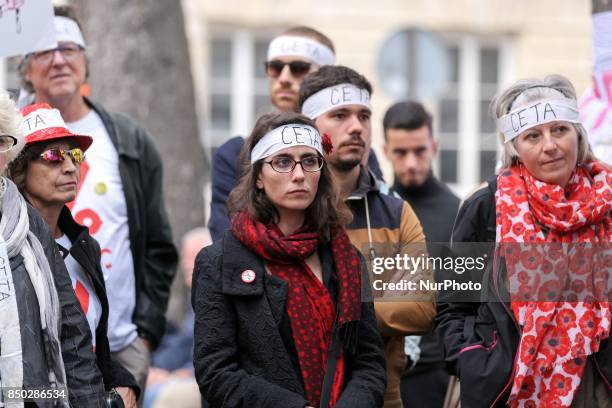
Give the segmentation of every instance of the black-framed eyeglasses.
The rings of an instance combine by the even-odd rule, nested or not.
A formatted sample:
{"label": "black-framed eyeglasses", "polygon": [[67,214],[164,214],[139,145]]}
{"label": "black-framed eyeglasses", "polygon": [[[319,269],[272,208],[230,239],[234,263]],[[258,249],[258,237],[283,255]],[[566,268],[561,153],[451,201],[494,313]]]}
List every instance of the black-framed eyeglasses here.
{"label": "black-framed eyeglasses", "polygon": [[9,151],[10,150],[17,144],[17,140],[14,136],[6,134],[0,134],[0,153],[4,153]]}
{"label": "black-framed eyeglasses", "polygon": [[324,164],[323,159],[319,156],[313,155],[304,157],[300,160],[296,161],[290,157],[282,156],[278,156],[264,163],[271,165],[272,169],[280,173],[289,173],[293,171],[298,163],[305,172],[316,172],[320,171]]}
{"label": "black-framed eyeglasses", "polygon": [[71,62],[75,60],[78,56],[84,49],[84,48],[74,43],[67,43],[65,44],[61,44],[55,48],[33,53],[31,54],[33,58],[37,63],[46,64],[51,62],[56,51],[59,51],[63,58],[67,61]]}
{"label": "black-framed eyeglasses", "polygon": [[301,77],[307,74],[310,70],[312,64],[308,62],[302,61],[296,61],[286,62],[279,60],[273,60],[265,62],[265,67],[267,75],[274,78],[279,76],[283,70],[286,65],[288,65],[291,73],[294,77]]}

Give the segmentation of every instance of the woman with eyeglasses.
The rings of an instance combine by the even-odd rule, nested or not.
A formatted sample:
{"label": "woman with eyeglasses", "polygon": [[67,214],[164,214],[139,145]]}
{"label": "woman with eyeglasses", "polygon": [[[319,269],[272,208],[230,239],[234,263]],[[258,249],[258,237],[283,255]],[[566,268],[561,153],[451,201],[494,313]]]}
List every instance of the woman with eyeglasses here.
{"label": "woman with eyeglasses", "polygon": [[9,165],[9,175],[26,199],[44,218],[59,249],[70,278],[74,292],[87,321],[91,337],[87,337],[89,341],[89,348],[95,351],[98,368],[102,374],[105,387],[109,392],[107,399],[120,401],[129,407],[135,407],[139,389],[133,376],[117,362],[112,360],[107,335],[108,309],[108,301],[100,262],[101,256],[99,244],[89,235],[87,227],[79,224],[73,219],[68,204],[76,198],[80,177],[80,167],[85,158],[84,153],[91,145],[93,139],[89,136],[71,134],[58,111],[45,104],[29,105],[22,110],[23,118],[23,127],[26,133],[23,152]]}
{"label": "woman with eyeglasses", "polygon": [[272,113],[259,118],[240,155],[244,170],[238,185],[230,195],[231,226],[222,239],[199,253],[194,270],[192,300],[195,312],[195,346],[194,361],[197,381],[202,394],[213,407],[361,407],[382,407],[386,380],[382,340],[377,329],[373,306],[367,292],[363,291],[365,262],[351,243],[342,226],[350,219],[350,213],[339,199],[323,157],[324,150],[332,149],[328,136],[322,139],[312,121],[298,113]]}

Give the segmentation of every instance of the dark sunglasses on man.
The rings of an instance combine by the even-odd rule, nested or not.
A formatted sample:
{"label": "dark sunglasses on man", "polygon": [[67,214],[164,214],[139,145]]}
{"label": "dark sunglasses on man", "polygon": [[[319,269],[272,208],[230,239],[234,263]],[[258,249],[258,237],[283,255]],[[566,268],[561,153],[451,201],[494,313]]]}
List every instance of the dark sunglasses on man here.
{"label": "dark sunglasses on man", "polygon": [[294,77],[301,77],[307,74],[310,70],[312,64],[308,62],[302,61],[298,61],[286,62],[279,60],[273,60],[265,62],[265,67],[267,75],[274,78],[279,76],[283,70],[286,65],[288,65],[291,73]]}

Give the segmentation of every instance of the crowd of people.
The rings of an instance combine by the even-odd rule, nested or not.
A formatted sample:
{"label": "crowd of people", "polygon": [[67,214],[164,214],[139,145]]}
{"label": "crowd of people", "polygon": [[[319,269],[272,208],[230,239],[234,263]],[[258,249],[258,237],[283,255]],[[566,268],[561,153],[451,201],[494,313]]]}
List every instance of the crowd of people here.
{"label": "crowd of people", "polygon": [[[56,48],[24,55],[19,70],[26,96],[19,99],[21,112],[8,93],[0,89],[0,265],[0,406],[147,407],[226,407],[365,408],[510,406],[515,407],[612,407],[612,350],[610,346],[610,243],[612,239],[612,173],[610,164],[594,155],[571,82],[559,75],[518,81],[500,92],[491,103],[502,146],[500,169],[462,201],[432,173],[438,146],[431,114],[417,101],[397,101],[383,114],[384,155],[393,169],[393,182],[386,184],[371,145],[373,84],[364,75],[336,63],[334,42],[317,30],[302,26],[287,29],[270,42],[265,66],[274,111],[260,116],[248,137],[234,136],[213,154],[211,215],[206,230],[200,225],[183,238],[179,257],[164,204],[161,158],[150,135],[142,125],[123,114],[109,111],[82,92],[88,77],[86,46],[77,17],[70,7],[55,7]],[[370,263],[378,257],[462,256],[467,243],[479,243],[490,249],[485,267],[474,278],[484,287],[476,300],[467,301],[460,291],[374,289]],[[165,323],[171,283],[178,268],[191,292],[191,303],[183,321]],[[389,269],[378,277],[390,283],[439,280],[441,271],[425,264],[413,270]],[[11,388],[52,392],[25,403],[8,394]]]}

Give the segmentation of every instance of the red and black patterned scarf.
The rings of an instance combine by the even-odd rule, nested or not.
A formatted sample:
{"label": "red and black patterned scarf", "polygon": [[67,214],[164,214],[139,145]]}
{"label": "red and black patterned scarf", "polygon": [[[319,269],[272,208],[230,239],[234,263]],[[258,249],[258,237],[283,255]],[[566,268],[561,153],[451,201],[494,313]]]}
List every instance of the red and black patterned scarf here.
{"label": "red and black patterned scarf", "polygon": [[[289,317],[307,399],[314,406],[318,406],[327,362],[327,355],[332,335],[334,320],[338,314],[338,327],[360,320],[361,311],[361,282],[359,258],[355,252],[345,231],[339,227],[331,229],[331,247],[338,283],[338,310],[326,288],[305,263],[306,259],[316,251],[319,243],[319,234],[310,230],[306,225],[290,235],[285,236],[275,224],[266,225],[256,220],[245,211],[237,214],[232,220],[231,229],[234,236],[248,248],[262,258],[270,272],[288,283],[286,309]],[[341,352],[337,362],[331,394],[330,402],[333,407],[340,396],[344,382],[344,359]]]}
{"label": "red and black patterned scarf", "polygon": [[498,177],[498,187],[496,195],[497,234],[508,271],[512,310],[523,330],[515,363],[515,376],[509,402],[512,407],[535,406],[569,407],[580,384],[588,356],[597,352],[602,341],[609,337],[612,316],[608,299],[609,250],[612,239],[612,173],[601,164],[594,162],[577,168],[565,188],[537,180],[522,164],[503,171]]}

